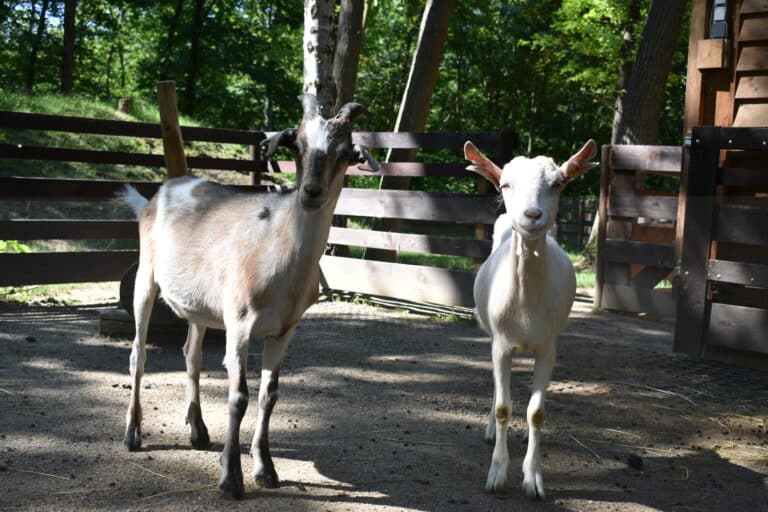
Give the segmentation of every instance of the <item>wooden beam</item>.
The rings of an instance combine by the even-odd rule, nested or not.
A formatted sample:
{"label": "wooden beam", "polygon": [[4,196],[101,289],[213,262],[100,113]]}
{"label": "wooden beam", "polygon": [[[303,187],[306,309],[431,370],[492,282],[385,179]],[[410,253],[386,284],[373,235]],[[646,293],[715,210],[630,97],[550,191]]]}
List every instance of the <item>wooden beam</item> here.
{"label": "wooden beam", "polygon": [[697,55],[697,66],[699,70],[711,70],[715,69],[719,70],[727,67],[727,47],[728,40],[724,39],[705,39],[698,42]]}
{"label": "wooden beam", "polygon": [[676,219],[677,207],[678,198],[674,196],[663,196],[639,194],[630,194],[613,189],[610,191],[610,205],[608,211],[609,217],[643,217],[655,219]]}
{"label": "wooden beam", "polygon": [[683,133],[702,123],[703,117],[702,108],[702,74],[698,67],[695,56],[698,56],[698,46],[700,41],[706,39],[710,0],[692,0],[692,5],[690,19],[690,31],[689,36],[687,74],[685,97],[685,116]]}
{"label": "wooden beam", "polygon": [[768,310],[718,303],[712,303],[707,344],[739,350],[745,350],[768,354],[768,314]]}
{"label": "wooden beam", "polygon": [[676,175],[680,173],[681,166],[682,150],[681,146],[654,146],[632,145],[612,145],[610,166],[613,171],[643,171]]}
{"label": "wooden beam", "polygon": [[609,196],[609,191],[611,180],[611,170],[610,163],[613,146],[609,145],[603,145],[601,149],[601,172],[600,189],[598,201],[598,224],[597,243],[595,259],[596,282],[595,299],[595,305],[598,309],[603,307],[603,288],[605,280],[606,262],[607,216]]}
{"label": "wooden beam", "polygon": [[679,295],[675,327],[674,351],[700,358],[704,344],[708,319],[707,282],[706,278],[713,230],[715,194],[720,151],[720,129],[716,127],[698,127],[693,129],[688,174],[685,225],[681,259]]}
{"label": "wooden beam", "polygon": [[708,279],[712,281],[738,284],[755,287],[768,288],[768,265],[760,264],[711,259],[709,265]]}
{"label": "wooden beam", "polygon": [[138,226],[136,221],[117,220],[0,220],[0,240],[46,240],[50,239],[63,240],[127,239],[138,239]]}
{"label": "wooden beam", "polygon": [[657,317],[675,317],[677,305],[673,294],[668,291],[617,285],[605,284],[603,290],[603,300],[602,305],[604,309],[635,313],[643,313]]}
{"label": "wooden beam", "polygon": [[184,176],[187,172],[187,162],[185,156],[182,137],[178,117],[175,81],[162,81],[157,83],[157,93],[160,116],[160,125],[164,151],[164,158],[169,178]]}
{"label": "wooden beam", "polygon": [[473,224],[483,223],[492,224],[496,217],[495,210],[496,194],[479,195],[472,194],[392,190],[350,189],[343,189],[335,211],[337,215],[406,219]]}
{"label": "wooden beam", "polygon": [[718,228],[714,239],[719,241],[755,245],[768,245],[768,208],[754,205],[720,204],[717,209]]}
{"label": "wooden beam", "polygon": [[330,256],[323,256],[320,262],[321,269],[331,289],[342,290],[390,297],[413,301],[467,307],[474,307],[473,291],[474,273],[468,272],[428,267]]}
{"label": "wooden beam", "polygon": [[332,244],[345,245],[409,252],[452,255],[476,258],[486,258],[491,251],[491,240],[478,240],[462,238],[453,238],[366,230],[332,227],[330,233],[328,242]]}
{"label": "wooden beam", "polygon": [[0,286],[9,286],[41,284],[119,281],[130,266],[138,261],[138,251],[89,251],[85,252],[25,253],[0,253]]}
{"label": "wooden beam", "polygon": [[672,245],[624,240],[606,240],[606,248],[607,260],[611,262],[640,264],[649,266],[670,268],[674,266],[674,249]]}

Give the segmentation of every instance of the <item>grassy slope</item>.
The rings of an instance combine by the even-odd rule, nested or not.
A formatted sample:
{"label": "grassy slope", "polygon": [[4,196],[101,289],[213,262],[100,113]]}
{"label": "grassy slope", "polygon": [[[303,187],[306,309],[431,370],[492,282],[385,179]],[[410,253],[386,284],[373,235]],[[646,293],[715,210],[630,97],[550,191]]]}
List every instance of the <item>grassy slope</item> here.
{"label": "grassy slope", "polygon": [[[120,114],[113,104],[76,96],[67,97],[58,95],[38,95],[32,96],[3,92],[0,96],[0,110],[8,110],[126,121],[159,122],[159,115],[155,105],[136,100],[132,115]],[[90,179],[121,179],[159,181],[164,177],[164,169],[129,166],[52,162],[25,160],[11,160],[1,159],[0,164],[0,176],[23,176],[60,177]],[[72,134],[68,133],[1,129],[0,134],[0,143],[108,151],[125,151],[139,153],[162,154],[162,145],[159,139]],[[247,158],[247,150],[244,146],[194,142],[185,145],[189,155],[202,155],[232,158]],[[200,124],[192,119],[182,116],[180,120],[182,125],[195,126]]]}

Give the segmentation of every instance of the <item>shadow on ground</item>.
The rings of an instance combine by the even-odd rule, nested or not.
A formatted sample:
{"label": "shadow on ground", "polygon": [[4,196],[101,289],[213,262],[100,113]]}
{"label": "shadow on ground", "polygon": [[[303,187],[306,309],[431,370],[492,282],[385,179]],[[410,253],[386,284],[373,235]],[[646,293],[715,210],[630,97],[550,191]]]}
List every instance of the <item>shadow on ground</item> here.
{"label": "shadow on ground", "polygon": [[[672,326],[607,314],[592,314],[588,305],[579,304],[559,345],[558,363],[549,389],[543,446],[547,501],[530,504],[518,490],[524,446],[520,441],[533,361],[522,356],[514,365],[510,489],[504,496],[492,496],[481,492],[492,449],[481,440],[491,394],[489,344],[476,326],[463,322],[445,322],[353,304],[329,302],[313,306],[301,324],[281,377],[281,394],[272,423],[272,451],[283,486],[264,491],[247,478],[245,503],[223,505],[215,487],[218,477],[218,455],[226,430],[226,375],[222,367],[223,343],[213,337],[205,342],[202,381],[203,412],[215,445],[211,451],[190,450],[184,420],[184,365],[180,350],[183,339],[151,339],[142,397],[144,408],[144,448],[135,454],[124,451],[121,441],[125,409],[130,392],[127,366],[130,342],[96,336],[99,315],[95,308],[0,305],[0,500],[8,510],[192,510],[242,506],[278,510],[766,510],[768,376],[764,373],[687,360],[669,353]],[[260,343],[251,347],[249,375],[252,401],[242,427],[243,453],[253,433]],[[243,456],[244,472],[252,470],[249,456]]]}

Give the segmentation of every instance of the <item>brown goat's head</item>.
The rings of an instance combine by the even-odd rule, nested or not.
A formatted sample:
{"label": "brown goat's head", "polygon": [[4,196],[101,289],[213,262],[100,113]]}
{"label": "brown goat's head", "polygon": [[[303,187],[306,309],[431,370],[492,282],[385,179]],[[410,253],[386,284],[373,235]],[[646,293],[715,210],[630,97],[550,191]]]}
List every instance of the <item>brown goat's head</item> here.
{"label": "brown goat's head", "polygon": [[267,147],[264,158],[270,158],[280,145],[293,150],[297,167],[297,185],[301,203],[306,210],[315,210],[324,206],[330,198],[330,191],[340,190],[342,179],[348,165],[353,162],[367,163],[372,170],[379,171],[379,164],[363,145],[352,144],[351,125],[355,118],[364,111],[364,107],[358,103],[347,103],[331,119],[325,119],[320,115],[317,99],[313,94],[300,95],[304,113],[299,130],[287,129],[267,139],[263,142]]}

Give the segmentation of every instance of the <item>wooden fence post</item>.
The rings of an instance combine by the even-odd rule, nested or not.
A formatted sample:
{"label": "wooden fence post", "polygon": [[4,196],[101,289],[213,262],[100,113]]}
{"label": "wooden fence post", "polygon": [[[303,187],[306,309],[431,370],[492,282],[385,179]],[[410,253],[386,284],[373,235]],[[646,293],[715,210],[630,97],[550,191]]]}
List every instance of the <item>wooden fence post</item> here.
{"label": "wooden fence post", "polygon": [[255,162],[256,170],[249,173],[250,181],[251,186],[259,186],[261,179],[261,174],[267,172],[267,162],[261,160],[261,151],[260,144],[267,136],[262,132],[254,132],[254,144],[249,145],[249,156],[251,161]]}
{"label": "wooden fence post", "polygon": [[708,269],[714,219],[715,197],[721,140],[719,127],[696,127],[693,131],[688,170],[683,180],[686,198],[684,231],[680,264],[680,281],[675,327],[673,350],[697,357],[701,357],[709,314],[707,301]]}
{"label": "wooden fence post", "polygon": [[184,176],[187,172],[187,163],[184,151],[180,126],[178,117],[175,81],[159,81],[157,85],[157,94],[160,116],[160,123],[167,174],[169,178]]}
{"label": "wooden fence post", "polygon": [[597,244],[595,264],[596,278],[596,285],[594,301],[595,307],[599,309],[602,308],[603,298],[603,286],[605,278],[606,258],[606,241],[607,219],[609,189],[611,181],[611,167],[610,163],[611,145],[603,145],[601,157],[601,170],[600,193],[598,201],[598,223]]}

